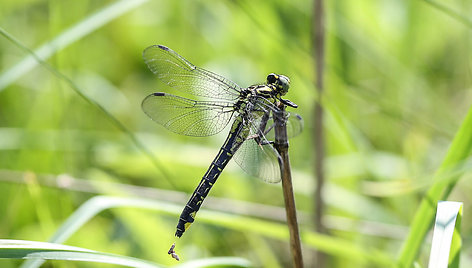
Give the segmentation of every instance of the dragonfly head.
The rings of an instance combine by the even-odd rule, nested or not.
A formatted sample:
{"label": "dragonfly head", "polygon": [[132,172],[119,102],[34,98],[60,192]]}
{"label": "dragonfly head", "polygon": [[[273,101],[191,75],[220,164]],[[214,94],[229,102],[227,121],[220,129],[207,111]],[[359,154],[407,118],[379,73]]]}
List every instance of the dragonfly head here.
{"label": "dragonfly head", "polygon": [[290,80],[287,76],[283,75],[279,75],[274,73],[272,73],[267,76],[267,84],[272,84],[276,86],[277,92],[278,93],[281,95],[285,95],[288,91],[290,84]]}

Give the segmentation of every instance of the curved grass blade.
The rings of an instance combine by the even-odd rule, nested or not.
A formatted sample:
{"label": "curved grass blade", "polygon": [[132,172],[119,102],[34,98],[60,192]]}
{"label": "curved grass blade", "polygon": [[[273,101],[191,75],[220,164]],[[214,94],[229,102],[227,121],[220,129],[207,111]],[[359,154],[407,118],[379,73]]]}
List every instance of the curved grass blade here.
{"label": "curved grass blade", "polygon": [[[79,207],[62,225],[48,241],[52,243],[63,243],[79,229],[96,215],[105,210],[117,207],[135,207],[155,210],[175,215],[180,211],[181,207],[179,206],[163,202],[158,202],[145,199],[112,197],[104,196],[97,196],[90,199]],[[24,263],[21,267],[24,268],[38,267],[44,262],[41,260],[32,260]]]}
{"label": "curved grass blade", "polygon": [[175,188],[175,185],[170,178],[167,171],[164,168],[153,155],[138,139],[133,133],[129,130],[115,117],[110,113],[102,106],[97,102],[92,99],[88,98],[83,92],[78,85],[74,83],[71,79],[46,62],[37,55],[30,49],[23,44],[13,36],[6,31],[0,27],[0,34],[20,48],[32,56],[36,61],[59,79],[65,82],[83,99],[98,110],[104,114],[106,118],[110,120],[112,124],[128,136],[129,138],[141,152],[143,152],[153,164],[162,174],[169,184]]}
{"label": "curved grass blade", "polygon": [[51,260],[81,261],[103,263],[113,264],[131,267],[154,268],[163,267],[156,264],[146,261],[134,258],[95,251],[87,249],[52,243],[31,241],[0,239],[0,258],[20,259]]}
{"label": "curved grass blade", "polygon": [[471,20],[466,16],[461,14],[457,11],[439,2],[431,0],[427,0],[423,1],[425,2],[436,8],[449,16],[462,23],[469,28],[472,28],[472,20]]}
{"label": "curved grass blade", "polygon": [[469,157],[472,152],[472,118],[472,108],[470,108],[468,113],[461,126],[455,136],[444,160],[433,178],[434,183],[430,188],[422,200],[413,220],[408,236],[404,243],[399,255],[398,262],[398,267],[412,267],[413,263],[419,254],[421,246],[428,231],[431,227],[434,220],[436,203],[440,200],[446,200],[448,196],[457,182],[463,174],[463,172],[458,172],[451,176],[449,171],[460,165]]}
{"label": "curved grass blade", "polygon": [[[97,196],[90,199],[71,215],[57,231],[49,241],[55,243],[61,243],[65,241],[73,234],[93,217],[102,211],[107,209],[121,207],[132,207],[144,209],[148,209],[169,215],[176,216],[180,214],[181,206],[166,202],[158,201],[154,201],[149,199],[117,197],[101,196]],[[359,246],[346,240],[341,239],[315,233],[307,228],[302,228],[301,233],[302,243],[306,246],[344,259],[348,259],[354,262],[362,264],[369,264],[376,267],[390,267],[394,262],[391,257],[380,251]],[[199,221],[237,231],[265,236],[282,241],[288,241],[289,234],[285,224],[271,221],[257,219],[220,212],[211,211],[203,209],[199,212]],[[28,261],[21,267],[39,267],[42,263],[37,261],[33,263]]]}
{"label": "curved grass blade", "polygon": [[[55,260],[78,261],[102,263],[114,264],[124,266],[146,268],[159,268],[163,266],[139,259],[123,256],[95,251],[87,249],[59,244],[33,241],[0,239],[0,258],[18,259],[39,260],[41,264],[45,260]],[[219,257],[215,258],[209,258],[190,261],[174,267],[181,268],[185,268],[190,267],[194,268],[203,267],[211,267],[215,266],[220,267],[252,267],[251,263],[246,259],[234,257]]]}
{"label": "curved grass blade", "polygon": [[[43,60],[47,59],[60,50],[98,29],[113,20],[130,11],[149,0],[134,0],[136,1],[121,0],[113,3],[84,19],[63,32],[55,38],[36,49],[34,53],[39,58]],[[14,66],[8,69],[7,71],[0,75],[0,91],[1,91],[27,72],[34,68],[39,62],[31,53]]]}

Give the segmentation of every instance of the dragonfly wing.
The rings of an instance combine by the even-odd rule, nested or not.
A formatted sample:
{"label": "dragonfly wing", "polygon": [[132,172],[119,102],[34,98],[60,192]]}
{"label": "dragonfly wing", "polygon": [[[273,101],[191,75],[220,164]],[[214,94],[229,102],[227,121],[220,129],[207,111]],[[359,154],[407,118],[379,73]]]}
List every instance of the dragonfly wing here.
{"label": "dragonfly wing", "polygon": [[[304,127],[304,123],[303,118],[299,115],[294,113],[286,112],[285,112],[287,120],[286,122],[287,136],[288,138],[292,138],[299,135],[302,131]],[[271,116],[268,121],[266,131],[264,134],[268,140],[274,141],[275,139],[275,133],[274,129],[275,125],[273,118],[273,116]]]}
{"label": "dragonfly wing", "polygon": [[296,137],[297,136],[302,132],[304,127],[304,123],[303,119],[300,115],[293,113],[288,113],[287,126],[287,132],[288,138]]}
{"label": "dragonfly wing", "polygon": [[240,95],[239,93],[242,89],[235,83],[217,74],[195,66],[171,49],[161,45],[155,45],[147,48],[143,51],[143,57],[145,62],[149,68],[160,80],[173,87],[181,91],[189,93],[193,95],[205,97],[213,99],[236,100]]}
{"label": "dragonfly wing", "polygon": [[228,123],[232,116],[234,108],[232,102],[217,101],[219,102],[209,101],[197,101],[165,93],[153,93],[145,98],[142,103],[142,109],[152,120],[162,125],[173,132],[189,136],[206,136],[213,135],[221,131]]}
{"label": "dragonfly wing", "polygon": [[279,163],[281,160],[280,156],[276,150],[263,135],[260,129],[261,124],[264,124],[263,116],[254,115],[245,126],[249,133],[248,137],[236,152],[234,155],[234,159],[239,166],[250,175],[260,178],[265,182],[276,183],[281,181],[281,171]]}

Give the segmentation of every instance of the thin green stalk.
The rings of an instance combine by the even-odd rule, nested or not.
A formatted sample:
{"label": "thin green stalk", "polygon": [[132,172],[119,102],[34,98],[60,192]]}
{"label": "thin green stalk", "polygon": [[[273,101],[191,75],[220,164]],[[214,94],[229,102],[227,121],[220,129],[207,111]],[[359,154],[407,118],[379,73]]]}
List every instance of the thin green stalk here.
{"label": "thin green stalk", "polygon": [[[325,158],[325,143],[323,123],[324,121],[324,110],[321,103],[322,102],[324,87],[324,52],[325,48],[324,9],[324,4],[323,0],[314,0],[313,13],[312,40],[313,52],[316,74],[316,87],[318,99],[315,102],[314,116],[313,114],[314,124],[314,143],[315,161],[314,165],[315,179],[314,209],[315,207],[314,216],[315,230],[320,233],[327,233],[326,229],[323,223],[324,209],[323,190],[325,182],[325,174],[324,170]],[[319,251],[316,251],[316,259],[317,267],[326,267],[326,255]]]}

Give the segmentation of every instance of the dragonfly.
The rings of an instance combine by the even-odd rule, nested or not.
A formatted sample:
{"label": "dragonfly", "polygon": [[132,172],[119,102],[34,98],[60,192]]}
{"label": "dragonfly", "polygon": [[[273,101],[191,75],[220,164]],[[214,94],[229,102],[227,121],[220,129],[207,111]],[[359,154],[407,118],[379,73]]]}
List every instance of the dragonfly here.
{"label": "dragonfly", "polygon": [[303,129],[303,119],[298,115],[284,111],[277,106],[278,103],[297,109],[297,105],[289,100],[281,98],[289,91],[290,80],[287,76],[272,73],[267,76],[266,83],[253,85],[243,88],[230,80],[210,71],[197,67],[169,48],[162,45],[154,45],[145,49],[143,53],[144,61],[157,78],[172,88],[192,96],[192,99],[167,93],[159,92],[153,93],[144,98],[142,102],[142,109],[151,119],[171,131],[182,135],[202,137],[217,134],[232,122],[228,136],[181,213],[176,229],[175,236],[181,237],[194,221],[197,213],[207,195],[229,161],[233,158],[240,167],[249,174],[270,183],[281,182],[281,158],[274,146],[274,116],[281,116],[285,119],[288,136],[298,135]]}

